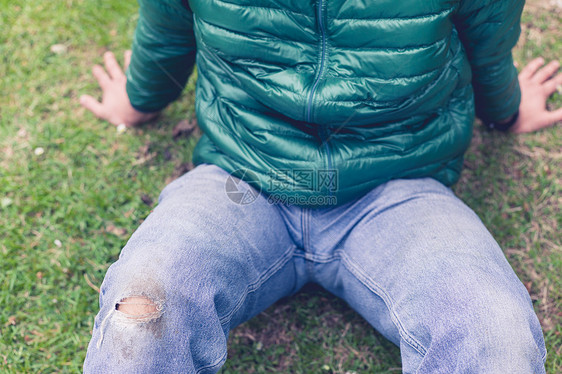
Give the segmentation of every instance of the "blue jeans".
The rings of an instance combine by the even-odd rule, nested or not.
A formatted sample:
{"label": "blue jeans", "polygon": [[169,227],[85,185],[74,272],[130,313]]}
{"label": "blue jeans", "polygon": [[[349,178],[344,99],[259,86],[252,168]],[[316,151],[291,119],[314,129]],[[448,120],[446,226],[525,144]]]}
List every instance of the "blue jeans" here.
{"label": "blue jeans", "polygon": [[[542,332],[528,293],[511,268],[498,245],[477,216],[446,187],[433,179],[393,180],[346,204],[316,209],[271,202],[262,193],[251,203],[236,203],[224,192],[228,173],[216,166],[203,164],[171,183],[162,192],[158,205],[129,240],[116,263],[109,268],[101,288],[100,306],[84,366],[86,373],[132,372],[137,373],[216,373],[226,360],[228,334],[232,328],[256,315],[281,298],[296,293],[305,283],[314,282],[342,298],[377,330],[400,347],[404,373],[544,373],[545,347]],[[144,296],[159,307],[155,312],[135,318],[117,309],[120,302],[132,296]]]}

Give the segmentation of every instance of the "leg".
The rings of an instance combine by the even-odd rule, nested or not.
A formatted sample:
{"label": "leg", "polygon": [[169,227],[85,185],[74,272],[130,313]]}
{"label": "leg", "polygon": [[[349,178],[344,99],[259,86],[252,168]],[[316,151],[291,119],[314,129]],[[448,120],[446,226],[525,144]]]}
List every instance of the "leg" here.
{"label": "leg", "polygon": [[404,373],[544,373],[545,346],[541,329],[527,292],[511,268],[499,247],[477,216],[447,188],[432,179],[391,181],[357,201],[333,212],[318,212],[318,227],[338,225],[344,229],[332,244],[319,242],[319,251],[327,251],[334,254],[332,258],[326,257],[316,265],[317,278],[324,287],[343,298],[378,330],[401,347]]}
{"label": "leg", "polygon": [[229,200],[225,192],[226,171],[212,165],[202,165],[170,184],[161,194],[159,204],[131,238],[123,250],[118,261],[109,268],[101,288],[100,306],[84,367],[87,373],[135,372],[215,373],[226,360],[226,341],[231,328],[255,315],[280,298],[294,292],[299,288],[293,256],[294,247],[276,207],[269,204],[262,195],[250,205],[240,205]]}

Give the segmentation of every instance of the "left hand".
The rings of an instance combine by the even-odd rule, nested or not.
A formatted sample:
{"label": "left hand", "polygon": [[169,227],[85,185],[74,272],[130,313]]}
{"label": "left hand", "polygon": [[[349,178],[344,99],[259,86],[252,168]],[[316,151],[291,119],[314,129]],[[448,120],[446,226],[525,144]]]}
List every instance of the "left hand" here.
{"label": "left hand", "polygon": [[515,133],[524,133],[536,131],[553,125],[557,122],[562,121],[562,108],[552,111],[548,111],[546,107],[546,101],[562,84],[562,73],[555,75],[560,65],[557,61],[552,61],[542,68],[544,62],[544,58],[536,58],[523,68],[519,76],[519,82],[521,90],[521,101],[519,109],[519,115],[516,122],[509,130]]}

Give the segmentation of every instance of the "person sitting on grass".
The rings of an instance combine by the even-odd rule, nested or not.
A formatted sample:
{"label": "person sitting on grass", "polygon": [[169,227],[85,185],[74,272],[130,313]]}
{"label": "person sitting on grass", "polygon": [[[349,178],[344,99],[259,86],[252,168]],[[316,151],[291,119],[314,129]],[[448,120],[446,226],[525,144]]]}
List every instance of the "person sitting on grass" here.
{"label": "person sitting on grass", "polygon": [[558,63],[534,59],[518,75],[511,54],[520,32],[521,0],[366,1],[334,0],[303,1],[243,0],[216,1],[142,0],[132,51],[125,54],[125,74],[111,53],[104,54],[105,68],[92,68],[103,92],[101,103],[86,94],[80,101],[93,114],[116,125],[136,126],[148,121],[179,96],[196,63],[196,116],[203,133],[192,156],[196,167],[164,188],[157,206],[128,241],[117,262],[109,268],[101,288],[100,306],[84,366],[86,373],[134,372],[216,373],[226,360],[229,331],[312,281],[344,300],[378,331],[401,348],[403,373],[544,373],[546,351],[542,332],[528,293],[483,223],[449,188],[459,179],[465,152],[470,143],[475,115],[492,130],[524,133],[542,129],[562,120],[562,109],[547,111],[546,100],[562,82]]}

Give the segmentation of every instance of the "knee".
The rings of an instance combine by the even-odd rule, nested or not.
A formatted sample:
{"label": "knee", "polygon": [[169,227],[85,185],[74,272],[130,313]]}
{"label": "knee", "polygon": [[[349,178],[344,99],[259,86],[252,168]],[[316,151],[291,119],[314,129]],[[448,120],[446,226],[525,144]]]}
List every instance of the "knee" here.
{"label": "knee", "polygon": [[483,342],[496,342],[497,344],[516,345],[520,343],[522,350],[526,344],[537,345],[542,341],[542,331],[538,320],[531,305],[526,303],[521,303],[521,301],[512,297],[507,297],[495,304],[481,305],[474,309],[474,318],[471,320],[476,324],[473,326],[474,335],[483,339]]}
{"label": "knee", "polygon": [[528,336],[529,334],[542,336],[542,331],[537,317],[533,309],[532,303],[526,290],[522,284],[518,283],[514,283],[511,287],[500,288],[496,289],[484,289],[480,298],[475,299],[471,306],[476,316],[475,321],[483,324],[488,327],[487,331],[491,331],[501,335],[511,335]]}
{"label": "knee", "polygon": [[[417,372],[434,372],[440,366],[443,372],[528,373],[544,373],[544,362],[546,351],[540,325],[531,304],[510,293],[499,292],[494,294],[479,294],[472,297],[458,297],[446,305],[441,305],[440,311],[433,318],[425,319],[417,336],[425,350],[416,358],[421,361],[416,361]],[[425,336],[424,331],[430,333]]]}
{"label": "knee", "polygon": [[464,300],[466,304],[456,306],[452,311],[451,319],[443,325],[442,339],[470,354],[471,358],[483,361],[490,360],[497,363],[502,362],[506,365],[516,364],[525,366],[532,362],[535,368],[542,365],[546,352],[542,330],[539,322],[530,302],[516,294],[505,292],[498,292],[489,296],[484,296],[470,300]]}
{"label": "knee", "polygon": [[152,319],[158,317],[162,308],[155,302],[149,298],[144,296],[133,296],[125,298],[120,301],[115,305],[115,309],[123,313],[128,317],[132,319]]}
{"label": "knee", "polygon": [[133,267],[110,269],[101,287],[102,309],[108,311],[113,310],[117,315],[119,320],[136,320],[140,322],[156,319],[164,313],[165,306],[169,303],[167,300],[170,286],[168,280],[161,277],[156,278],[154,274],[158,275],[159,271],[156,267],[148,268],[138,266],[135,268],[136,274],[130,274]]}

